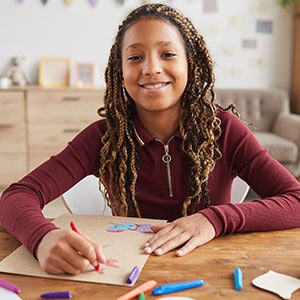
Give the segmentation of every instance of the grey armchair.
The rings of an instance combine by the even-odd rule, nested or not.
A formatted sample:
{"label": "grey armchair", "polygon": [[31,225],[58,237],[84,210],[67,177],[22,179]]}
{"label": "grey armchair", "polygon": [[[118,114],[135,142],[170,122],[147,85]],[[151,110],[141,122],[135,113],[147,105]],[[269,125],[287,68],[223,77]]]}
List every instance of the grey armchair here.
{"label": "grey armchair", "polygon": [[269,153],[290,171],[297,178],[300,174],[300,115],[290,113],[290,104],[288,95],[286,91],[275,89],[216,89],[217,97],[217,102],[224,107],[231,103],[235,104],[242,120],[254,125],[249,127],[254,133],[258,140],[265,148],[269,149]]}

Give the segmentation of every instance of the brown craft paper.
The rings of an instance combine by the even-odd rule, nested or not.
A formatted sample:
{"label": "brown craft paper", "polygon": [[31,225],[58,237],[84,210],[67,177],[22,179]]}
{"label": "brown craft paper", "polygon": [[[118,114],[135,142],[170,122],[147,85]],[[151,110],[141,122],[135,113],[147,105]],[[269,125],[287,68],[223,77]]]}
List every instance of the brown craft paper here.
{"label": "brown craft paper", "polygon": [[107,259],[117,260],[114,264],[119,267],[114,267],[101,264],[102,274],[94,270],[92,265],[90,269],[75,276],[67,275],[51,275],[43,271],[38,263],[23,245],[21,246],[0,262],[0,272],[10,273],[48,278],[53,278],[69,280],[120,285],[128,285],[126,281],[133,267],[137,266],[141,272],[144,265],[149,256],[143,252],[143,244],[151,237],[152,233],[144,233],[136,231],[127,230],[120,232],[109,232],[106,230],[109,226],[123,222],[137,224],[147,224],[160,223],[165,221],[160,220],[133,218],[106,216],[99,216],[64,214],[57,218],[54,222],[59,228],[70,228],[70,222],[73,220],[81,232],[89,236],[103,247],[103,252]]}

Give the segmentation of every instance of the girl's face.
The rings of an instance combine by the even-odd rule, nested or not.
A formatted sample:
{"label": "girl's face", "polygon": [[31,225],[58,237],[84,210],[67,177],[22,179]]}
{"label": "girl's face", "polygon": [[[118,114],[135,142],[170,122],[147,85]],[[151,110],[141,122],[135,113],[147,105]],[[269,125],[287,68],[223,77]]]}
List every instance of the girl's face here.
{"label": "girl's face", "polygon": [[188,76],[188,66],[184,43],[180,34],[176,27],[164,20],[144,18],[138,21],[127,29],[123,39],[122,48],[122,61],[123,85],[131,97],[135,101],[137,113],[158,112],[173,110],[179,111],[181,97],[187,84]]}

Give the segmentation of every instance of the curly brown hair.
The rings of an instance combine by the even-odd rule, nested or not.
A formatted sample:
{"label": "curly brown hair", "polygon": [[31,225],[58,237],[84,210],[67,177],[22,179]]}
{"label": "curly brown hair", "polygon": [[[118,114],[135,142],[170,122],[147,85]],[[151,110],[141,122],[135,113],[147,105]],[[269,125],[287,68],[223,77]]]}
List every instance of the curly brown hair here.
{"label": "curly brown hair", "polygon": [[220,121],[215,114],[216,108],[215,101],[213,63],[204,40],[188,18],[183,17],[178,11],[164,4],[145,4],[132,11],[119,27],[114,43],[111,49],[105,74],[106,88],[104,99],[104,107],[99,110],[99,115],[106,118],[107,130],[102,139],[103,147],[101,148],[100,159],[99,180],[105,187],[105,197],[114,214],[122,216],[141,216],[136,198],[136,186],[140,161],[136,151],[135,137],[133,123],[133,117],[136,112],[134,101],[126,96],[122,89],[122,62],[121,55],[123,38],[126,31],[131,25],[144,18],[151,18],[164,20],[175,26],[180,33],[185,45],[186,56],[188,61],[188,83],[182,96],[180,102],[183,109],[183,114],[178,126],[182,136],[182,149],[190,159],[191,170],[190,175],[190,181],[191,187],[190,194],[182,204],[182,215],[184,216],[193,211],[192,207],[203,197],[209,206],[209,201],[206,191],[206,187],[209,175],[213,169],[216,162],[221,156],[217,140],[221,134]]}

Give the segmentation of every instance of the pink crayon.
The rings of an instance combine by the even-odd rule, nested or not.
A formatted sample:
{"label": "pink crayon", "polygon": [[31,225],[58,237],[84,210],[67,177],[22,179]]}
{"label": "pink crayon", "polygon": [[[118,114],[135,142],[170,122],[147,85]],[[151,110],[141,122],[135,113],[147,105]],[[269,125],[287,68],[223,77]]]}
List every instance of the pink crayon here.
{"label": "pink crayon", "polygon": [[21,291],[18,287],[11,283],[1,278],[0,279],[0,287],[2,287],[8,290],[16,293],[20,293]]}

